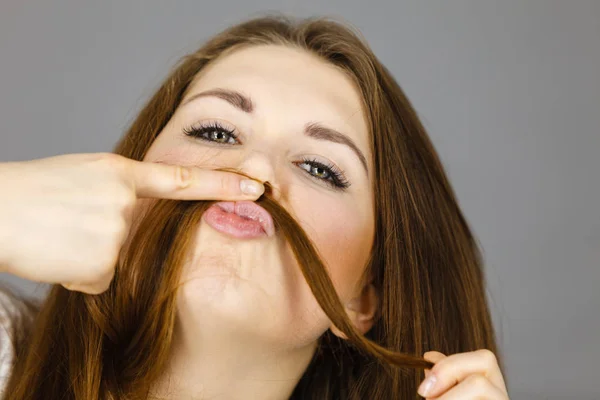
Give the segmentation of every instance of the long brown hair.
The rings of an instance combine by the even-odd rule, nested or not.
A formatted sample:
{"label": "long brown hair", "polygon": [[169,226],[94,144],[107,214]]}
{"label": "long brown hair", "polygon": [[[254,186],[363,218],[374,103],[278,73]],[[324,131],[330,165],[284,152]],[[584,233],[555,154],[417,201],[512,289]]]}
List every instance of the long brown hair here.
{"label": "long brown hair", "polygon": [[[270,44],[292,46],[314,53],[351,77],[362,96],[364,110],[370,130],[374,169],[375,238],[365,275],[370,272],[381,299],[377,320],[370,331],[362,337],[352,326],[317,253],[301,227],[267,193],[258,201],[271,212],[280,232],[288,239],[308,284],[326,315],[349,339],[340,339],[329,331],[322,335],[312,360],[290,398],[295,399],[417,399],[416,389],[423,376],[422,368],[432,365],[419,357],[429,349],[449,354],[485,348],[497,352],[486,296],[480,252],[435,151],[410,102],[387,69],[379,61],[358,33],[346,25],[323,17],[298,20],[280,16],[269,16],[246,21],[221,32],[192,54],[184,56],[139,114],[115,149],[116,153],[139,161],[174,113],[197,73],[222,54],[246,46]],[[133,235],[129,251],[119,259],[110,289],[99,295],[87,295],[54,285],[18,353],[16,364],[5,391],[11,399],[145,399],[152,383],[165,367],[171,344],[176,312],[175,300],[183,258],[200,215],[211,202],[160,200],[155,201]]]}

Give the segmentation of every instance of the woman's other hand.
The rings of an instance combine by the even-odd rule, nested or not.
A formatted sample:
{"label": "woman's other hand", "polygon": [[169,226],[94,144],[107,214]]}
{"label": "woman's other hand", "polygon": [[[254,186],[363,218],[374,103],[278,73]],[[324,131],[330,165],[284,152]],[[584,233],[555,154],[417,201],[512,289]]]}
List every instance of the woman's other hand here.
{"label": "woman's other hand", "polygon": [[435,351],[431,351],[424,354],[424,358],[436,364],[433,368],[425,371],[426,377],[418,390],[419,394],[429,400],[469,400],[473,399],[500,400],[505,400],[509,399],[505,383],[495,355],[489,350],[484,349],[476,351],[456,354],[448,356]]}

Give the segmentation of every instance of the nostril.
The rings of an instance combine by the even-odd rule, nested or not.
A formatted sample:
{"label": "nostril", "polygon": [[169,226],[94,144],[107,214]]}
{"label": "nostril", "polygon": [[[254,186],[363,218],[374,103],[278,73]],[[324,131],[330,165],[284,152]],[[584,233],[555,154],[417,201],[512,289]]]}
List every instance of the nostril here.
{"label": "nostril", "polygon": [[271,184],[267,181],[266,180],[263,184],[265,188],[264,195],[266,195],[271,196],[273,193],[273,188]]}

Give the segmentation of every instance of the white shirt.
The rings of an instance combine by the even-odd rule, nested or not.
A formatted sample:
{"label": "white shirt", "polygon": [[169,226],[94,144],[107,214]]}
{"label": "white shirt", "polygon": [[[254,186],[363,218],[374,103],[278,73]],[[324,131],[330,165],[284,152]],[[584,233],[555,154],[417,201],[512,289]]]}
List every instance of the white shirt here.
{"label": "white shirt", "polygon": [[0,399],[5,397],[4,389],[15,361],[15,351],[13,343],[13,331],[17,324],[28,323],[32,323],[33,315],[26,305],[16,296],[8,293],[0,288]]}

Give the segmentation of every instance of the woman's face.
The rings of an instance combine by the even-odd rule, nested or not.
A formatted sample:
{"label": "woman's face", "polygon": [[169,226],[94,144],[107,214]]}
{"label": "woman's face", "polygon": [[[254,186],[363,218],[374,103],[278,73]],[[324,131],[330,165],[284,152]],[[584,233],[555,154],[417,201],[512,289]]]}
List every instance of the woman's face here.
{"label": "woman's face", "polygon": [[[368,260],[374,235],[374,222],[371,179],[372,165],[367,124],[363,114],[360,95],[350,80],[335,67],[302,50],[280,46],[256,46],[236,50],[217,59],[199,73],[173,116],[148,151],[145,160],[149,161],[214,168],[221,167],[235,168],[260,181],[267,181],[273,186],[273,197],[294,216],[319,250],[341,299],[345,303],[359,294],[361,287],[357,286]],[[182,280],[186,282],[178,294],[178,318],[185,332],[199,336],[208,331],[232,331],[284,346],[297,346],[314,342],[331,324],[314,298],[288,245],[279,234],[248,239],[233,237],[214,229],[203,220],[198,227],[192,254],[183,271]],[[186,135],[187,130],[212,126],[198,137]]]}

